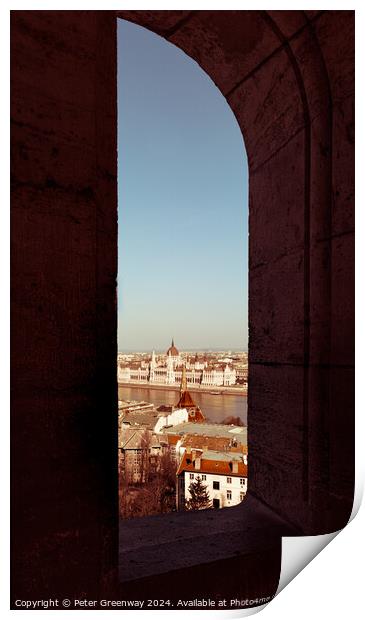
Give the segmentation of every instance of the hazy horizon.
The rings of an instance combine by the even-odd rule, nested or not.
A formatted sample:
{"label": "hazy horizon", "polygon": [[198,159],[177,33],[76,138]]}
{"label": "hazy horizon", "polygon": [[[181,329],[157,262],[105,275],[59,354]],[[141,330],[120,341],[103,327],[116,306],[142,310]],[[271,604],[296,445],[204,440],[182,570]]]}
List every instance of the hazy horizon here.
{"label": "hazy horizon", "polygon": [[119,221],[118,274],[118,352],[165,351],[170,346],[172,333],[178,349],[190,351],[218,350],[247,351],[247,286],[248,264],[247,255],[248,235],[247,212],[248,195],[247,158],[241,132],[232,111],[223,96],[211,80],[194,61],[173,45],[146,29],[118,19],[118,205]]}
{"label": "hazy horizon", "polygon": [[[208,348],[178,348],[180,353],[199,352],[205,352],[203,353],[212,352],[214,353],[219,352],[227,352],[229,351],[233,353],[247,353],[247,350],[243,349],[231,348],[216,348],[210,347]],[[157,354],[166,354],[167,348],[165,349],[130,349],[118,350],[118,354],[146,353],[152,353],[153,350]]]}

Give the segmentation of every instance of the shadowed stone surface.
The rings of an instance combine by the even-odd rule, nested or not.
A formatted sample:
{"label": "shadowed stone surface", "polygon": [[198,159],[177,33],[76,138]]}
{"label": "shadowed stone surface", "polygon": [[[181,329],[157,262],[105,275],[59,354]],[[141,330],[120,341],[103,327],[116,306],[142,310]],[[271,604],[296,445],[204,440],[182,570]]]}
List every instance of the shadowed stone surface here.
{"label": "shadowed stone surface", "polygon": [[[296,531],[255,499],[248,497],[242,504],[225,510],[209,510],[194,512],[183,512],[120,521],[120,577],[122,582],[192,566],[201,563],[209,563],[238,555],[242,556],[265,551],[274,547],[283,533],[292,534]],[[241,527],[243,517],[245,526]]]}
{"label": "shadowed stone surface", "polygon": [[12,559],[13,593],[16,598],[80,597],[87,592],[97,594],[107,591],[117,560],[117,442],[115,362],[117,352],[115,308],[117,253],[116,146],[116,21],[109,12],[75,11],[14,11],[12,15],[12,104],[11,149],[12,217],[12,447]]}

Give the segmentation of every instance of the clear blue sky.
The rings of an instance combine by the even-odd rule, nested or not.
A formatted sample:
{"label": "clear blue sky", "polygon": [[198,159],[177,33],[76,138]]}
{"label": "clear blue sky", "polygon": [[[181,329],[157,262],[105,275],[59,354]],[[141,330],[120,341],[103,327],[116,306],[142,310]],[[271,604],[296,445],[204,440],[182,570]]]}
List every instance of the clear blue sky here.
{"label": "clear blue sky", "polygon": [[199,65],[179,49],[148,30],[118,19],[118,192],[119,214],[118,319],[118,350],[165,350],[174,336],[176,347],[182,350],[218,348],[247,349],[247,292],[248,196],[247,161],[243,138],[236,120],[224,97]]}

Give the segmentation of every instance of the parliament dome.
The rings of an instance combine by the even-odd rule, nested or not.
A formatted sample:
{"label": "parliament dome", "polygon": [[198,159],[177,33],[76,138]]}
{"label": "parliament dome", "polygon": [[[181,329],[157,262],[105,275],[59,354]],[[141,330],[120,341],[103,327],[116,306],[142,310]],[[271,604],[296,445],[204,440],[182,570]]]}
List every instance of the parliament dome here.
{"label": "parliament dome", "polygon": [[173,357],[177,357],[179,356],[179,352],[177,348],[176,348],[174,344],[174,340],[172,338],[172,342],[171,345],[167,351],[166,354],[167,356],[170,355]]}

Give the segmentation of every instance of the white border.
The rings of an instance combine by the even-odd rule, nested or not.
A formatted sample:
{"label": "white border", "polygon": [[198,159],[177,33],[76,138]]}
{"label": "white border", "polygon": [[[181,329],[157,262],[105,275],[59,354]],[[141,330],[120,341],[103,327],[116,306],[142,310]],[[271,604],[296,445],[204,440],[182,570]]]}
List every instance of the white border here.
{"label": "white border", "polygon": [[[331,545],[294,580],[263,612],[268,618],[282,620],[286,618],[307,619],[310,613],[331,615],[331,620],[344,617],[357,618],[363,606],[362,596],[363,588],[363,568],[357,570],[355,560],[360,544],[364,542],[364,508],[337,538],[335,544]],[[0,335],[2,348],[1,373],[3,405],[2,410],[2,435],[3,445],[1,450],[3,481],[1,489],[3,498],[9,498],[9,335],[9,303],[7,298],[9,289],[9,216],[7,206],[9,202],[9,164],[8,149],[9,139],[9,10],[48,10],[57,8],[49,1],[27,2],[5,2],[1,6],[0,36],[2,72],[1,122],[2,126],[2,151],[1,168],[3,197],[0,214],[2,285]],[[357,265],[357,297],[356,302],[357,328],[357,347],[356,360],[357,376],[363,378],[364,368],[361,355],[364,350],[364,333],[361,329],[365,315],[363,286],[359,266],[364,258],[364,243],[358,231],[364,232],[364,189],[363,185],[364,139],[360,140],[358,136],[364,136],[363,103],[365,99],[363,72],[361,67],[357,73],[356,124],[357,181],[356,200],[361,207],[357,211],[356,257]],[[102,5],[94,1],[74,3],[68,0],[58,4],[58,10],[115,10],[119,9],[134,10],[181,10],[181,2],[142,2],[138,4],[127,2],[109,2]],[[357,426],[356,431],[357,505],[359,496],[358,488],[363,489],[365,465],[363,445],[359,438],[364,437],[364,395],[358,389],[356,394]],[[224,5],[213,2],[198,2],[193,9],[211,10],[234,9],[296,10],[303,9],[303,5],[292,2],[267,3],[263,6],[225,1]],[[356,9],[357,35],[357,58],[365,58],[364,42],[365,22],[361,1],[357,0],[348,6],[344,3],[323,1],[320,9],[331,10]],[[9,588],[9,553],[1,553],[1,575],[0,586],[2,609],[8,614]],[[1,520],[2,550],[9,549],[9,514],[2,501]],[[209,617],[228,617],[243,616],[242,610],[227,612],[210,612]],[[134,612],[123,613],[143,614],[147,613],[149,617],[156,616],[161,612]],[[201,617],[201,611],[189,611],[189,618]],[[166,612],[163,617],[169,618],[185,612]],[[78,611],[58,612],[57,616],[65,614],[78,614]],[[38,613],[21,611],[17,614]],[[42,613],[42,617],[47,617],[48,611]],[[304,3],[311,9],[311,3]]]}

